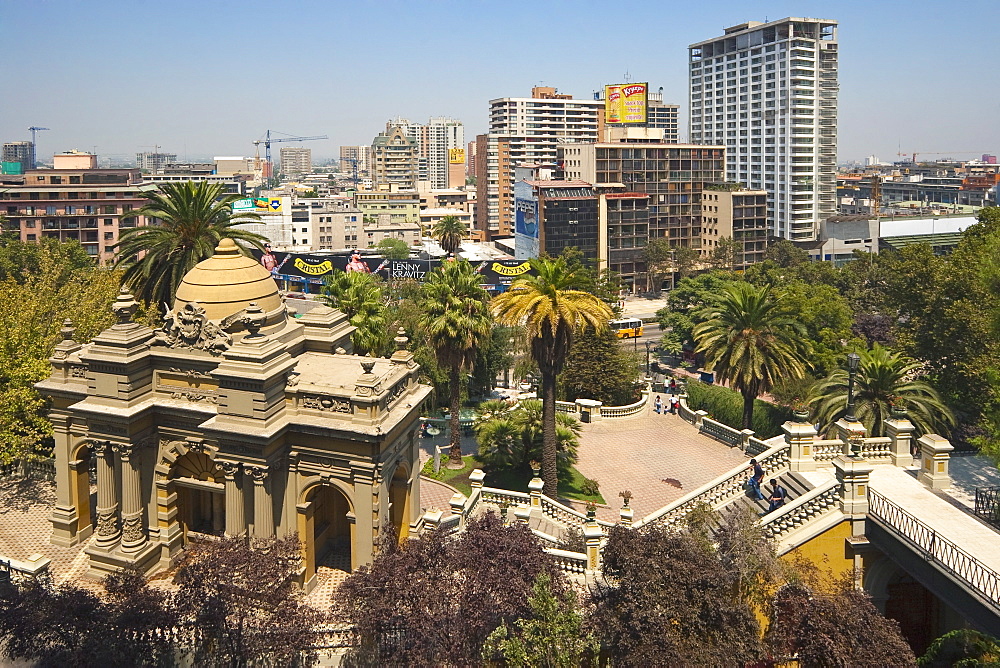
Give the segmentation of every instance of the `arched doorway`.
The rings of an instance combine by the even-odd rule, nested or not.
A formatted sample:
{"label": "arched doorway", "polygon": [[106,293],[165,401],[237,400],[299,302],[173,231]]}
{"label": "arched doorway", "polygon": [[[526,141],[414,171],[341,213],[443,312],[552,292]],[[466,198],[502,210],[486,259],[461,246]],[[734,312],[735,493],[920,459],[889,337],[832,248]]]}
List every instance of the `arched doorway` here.
{"label": "arched doorway", "polygon": [[410,502],[410,487],[408,471],[401,465],[396,468],[390,483],[389,490],[390,512],[390,518],[400,544],[407,539],[409,530]]}
{"label": "arched doorway", "polygon": [[96,494],[92,493],[91,486],[92,469],[96,472],[96,461],[93,456],[93,451],[89,442],[85,441],[79,445],[73,453],[70,463],[70,496],[77,512],[77,535],[82,539],[90,535],[93,530],[93,519],[96,515]]}
{"label": "arched doorway", "polygon": [[333,483],[318,483],[308,488],[302,495],[302,501],[298,506],[298,531],[303,550],[304,584],[309,587],[319,567],[325,566],[350,572],[356,566],[355,545],[355,517],[351,500],[343,490]]}
{"label": "arched doorway", "polygon": [[207,454],[189,449],[185,454],[179,456],[171,467],[168,478],[177,494],[177,517],[186,543],[189,539],[191,533],[222,536],[225,528],[225,505],[223,476],[221,471]]}
{"label": "arched doorway", "polygon": [[939,614],[939,600],[921,584],[905,573],[900,572],[896,577],[889,581],[886,587],[888,596],[885,605],[885,616],[899,621],[901,632],[917,656],[922,655],[936,636],[937,619]]}

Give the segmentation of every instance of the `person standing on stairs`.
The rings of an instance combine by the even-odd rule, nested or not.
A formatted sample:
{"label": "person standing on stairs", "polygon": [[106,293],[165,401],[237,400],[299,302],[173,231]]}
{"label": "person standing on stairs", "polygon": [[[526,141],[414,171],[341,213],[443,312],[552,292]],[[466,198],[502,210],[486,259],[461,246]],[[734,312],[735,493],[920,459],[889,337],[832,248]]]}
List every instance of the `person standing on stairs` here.
{"label": "person standing on stairs", "polygon": [[654,403],[654,410],[656,414],[661,414],[662,403],[660,395],[656,395]]}
{"label": "person standing on stairs", "polygon": [[748,481],[748,485],[751,491],[754,491],[756,500],[764,500],[765,496],[761,491],[760,487],[763,481],[765,475],[764,471],[757,461],[756,459],[751,459],[750,464],[752,475]]}

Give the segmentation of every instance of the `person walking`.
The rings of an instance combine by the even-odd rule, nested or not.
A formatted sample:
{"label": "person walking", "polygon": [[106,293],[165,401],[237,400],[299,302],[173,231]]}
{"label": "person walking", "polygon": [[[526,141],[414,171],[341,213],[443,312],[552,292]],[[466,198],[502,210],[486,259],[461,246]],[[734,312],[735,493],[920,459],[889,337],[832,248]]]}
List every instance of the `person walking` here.
{"label": "person walking", "polygon": [[660,395],[656,395],[654,403],[654,410],[656,414],[661,414],[662,403]]}
{"label": "person walking", "polygon": [[773,478],[771,481],[771,490],[769,500],[769,507],[766,513],[770,513],[781,507],[785,504],[787,497],[787,490],[780,485],[777,478]]}
{"label": "person walking", "polygon": [[677,394],[677,383],[675,378],[671,378],[669,385],[669,390],[672,396]]}
{"label": "person walking", "polygon": [[765,497],[760,488],[765,475],[764,471],[755,458],[749,461],[752,474],[748,481],[748,486],[755,494],[757,500],[764,500]]}
{"label": "person walking", "polygon": [[670,399],[670,410],[671,414],[677,414],[679,411],[679,399],[677,395],[673,395]]}

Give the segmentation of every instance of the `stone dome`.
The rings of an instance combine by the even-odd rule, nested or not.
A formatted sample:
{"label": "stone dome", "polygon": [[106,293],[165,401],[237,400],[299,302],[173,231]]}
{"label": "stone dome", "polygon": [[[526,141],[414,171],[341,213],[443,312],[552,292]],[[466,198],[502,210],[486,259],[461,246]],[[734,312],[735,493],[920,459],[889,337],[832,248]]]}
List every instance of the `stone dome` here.
{"label": "stone dome", "polygon": [[243,255],[236,243],[231,238],[222,238],[213,256],[199,263],[185,275],[177,290],[173,307],[175,312],[183,308],[188,302],[196,302],[204,308],[208,319],[218,321],[242,310],[255,301],[266,314],[281,308],[282,304],[277,285],[269,271],[251,257]]}

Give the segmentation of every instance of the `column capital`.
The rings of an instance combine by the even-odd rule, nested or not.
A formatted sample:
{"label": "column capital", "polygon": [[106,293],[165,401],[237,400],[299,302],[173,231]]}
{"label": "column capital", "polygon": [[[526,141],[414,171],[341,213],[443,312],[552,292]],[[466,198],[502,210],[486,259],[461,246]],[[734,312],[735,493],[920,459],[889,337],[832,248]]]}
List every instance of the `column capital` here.
{"label": "column capital", "polygon": [[116,442],[111,444],[111,448],[115,453],[119,455],[122,461],[129,461],[136,448],[135,444],[131,443]]}
{"label": "column capital", "polygon": [[265,482],[269,474],[269,469],[265,466],[253,466],[245,465],[244,469],[246,473],[250,474],[253,479],[255,485],[264,485]]}
{"label": "column capital", "polygon": [[103,456],[112,450],[114,445],[111,441],[107,440],[90,439],[89,442],[91,449],[99,456]]}
{"label": "column capital", "polygon": [[234,478],[241,468],[241,464],[237,462],[216,461],[216,465],[221,469],[225,477],[230,479]]}

